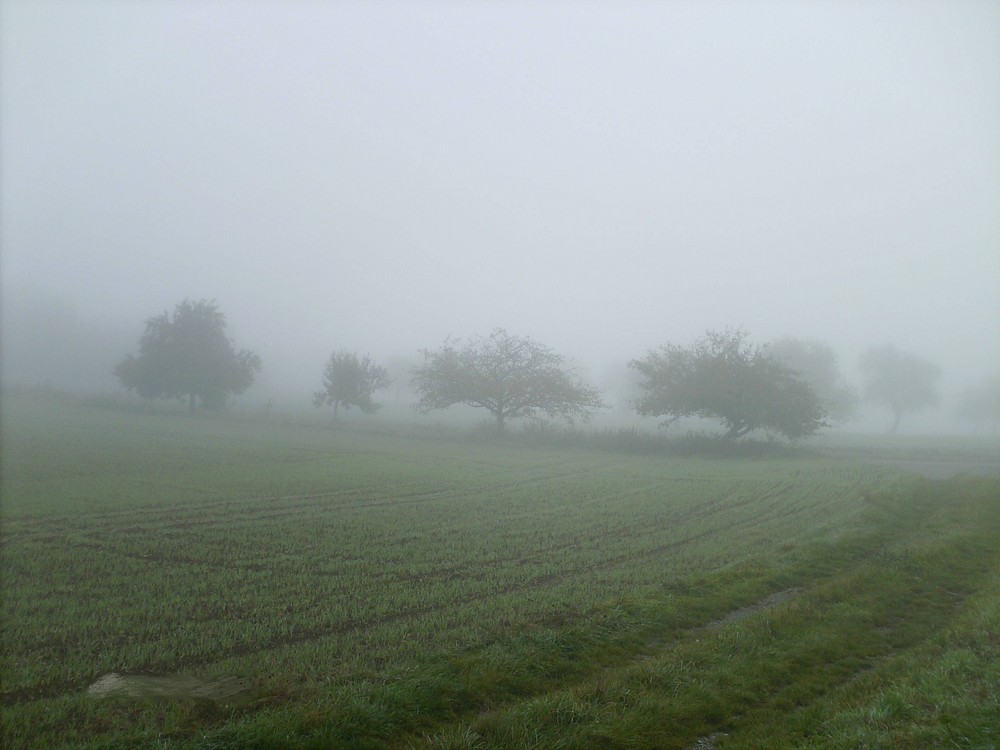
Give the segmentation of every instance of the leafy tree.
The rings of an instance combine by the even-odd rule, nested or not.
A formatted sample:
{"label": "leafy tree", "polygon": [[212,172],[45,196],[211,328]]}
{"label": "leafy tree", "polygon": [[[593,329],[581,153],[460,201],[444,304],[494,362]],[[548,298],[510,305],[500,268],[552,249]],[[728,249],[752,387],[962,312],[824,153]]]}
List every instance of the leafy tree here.
{"label": "leafy tree", "polygon": [[115,368],[115,373],[124,387],[135,391],[143,398],[187,398],[190,412],[194,413],[198,401],[207,409],[222,408],[229,394],[241,394],[252,384],[254,376],[261,368],[260,356],[247,350],[235,350],[225,331],[225,317],[214,302],[186,300],[176,306],[172,317],[166,312],[147,321],[145,331],[140,340],[138,356],[130,355]]}
{"label": "leafy tree", "polygon": [[885,405],[893,412],[894,420],[888,432],[895,433],[904,414],[921,408],[938,404],[941,399],[936,386],[941,372],[936,365],[914,354],[900,351],[890,344],[866,351],[861,357],[860,368],[865,380],[865,394],[868,399]]}
{"label": "leafy tree", "polygon": [[854,416],[857,400],[857,396],[853,389],[843,380],[834,351],[826,344],[819,342],[786,337],[769,344],[766,349],[767,354],[791,370],[801,379],[808,383],[819,398],[829,418],[836,421],[844,421]]}
{"label": "leafy tree", "polygon": [[960,394],[956,410],[958,416],[978,426],[984,423],[990,424],[995,434],[1000,426],[1000,373],[986,379],[978,385],[966,387]]}
{"label": "leafy tree", "polygon": [[682,417],[693,416],[720,420],[727,429],[726,438],[739,438],[757,429],[772,430],[793,439],[811,435],[826,424],[824,410],[819,399],[808,384],[796,376],[791,370],[746,341],[746,333],[737,329],[721,332],[709,331],[690,348],[668,344],[640,359],[628,363],[646,379],[639,384],[644,394],[635,402],[636,411],[642,416],[668,416],[667,425]]}
{"label": "leafy tree", "polygon": [[367,355],[359,360],[357,354],[345,351],[332,352],[325,367],[323,377],[324,389],[314,394],[314,406],[319,407],[326,405],[334,405],[334,420],[337,420],[339,406],[349,409],[356,405],[365,414],[374,413],[380,407],[372,399],[373,392],[388,387],[390,381],[385,368],[373,363]]}
{"label": "leafy tree", "polygon": [[605,407],[598,391],[580,382],[563,368],[563,358],[548,348],[527,338],[513,336],[498,327],[486,338],[474,338],[464,345],[449,340],[437,351],[423,350],[424,363],[413,370],[413,385],[420,395],[417,408],[425,412],[459,403],[487,409],[494,419],[499,433],[510,419],[531,417],[539,412],[571,421],[575,415],[588,420],[594,410]]}

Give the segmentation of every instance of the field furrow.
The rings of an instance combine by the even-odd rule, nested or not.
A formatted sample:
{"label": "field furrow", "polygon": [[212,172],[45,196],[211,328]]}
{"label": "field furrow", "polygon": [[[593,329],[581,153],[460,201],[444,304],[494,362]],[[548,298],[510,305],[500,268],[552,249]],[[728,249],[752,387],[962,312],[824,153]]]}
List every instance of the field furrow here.
{"label": "field furrow", "polygon": [[[925,597],[928,612],[958,611],[979,594],[976,560],[956,553],[973,532],[989,535],[988,491],[940,516],[934,497],[915,497],[916,480],[864,463],[799,454],[762,459],[705,459],[522,447],[518,442],[459,442],[222,421],[162,420],[95,409],[65,408],[49,429],[38,404],[4,414],[3,517],[0,540],[4,747],[59,747],[93,735],[93,741],[139,747],[159,736],[166,747],[187,747],[199,733],[211,733],[221,747],[238,747],[270,721],[288,722],[295,745],[320,732],[330,747],[453,746],[447,738],[473,732],[489,747],[507,747],[510,727],[522,723],[549,737],[539,705],[557,713],[607,683],[657,682],[659,665],[680,669],[672,654],[705,640],[727,653],[761,621],[795,609],[818,631],[831,623],[860,628],[879,644],[862,654],[846,649],[843,664],[872,664],[891,653],[891,643],[915,643],[921,620],[869,601],[866,625],[860,626],[845,587],[861,586],[861,568],[888,574],[901,599]],[[240,675],[256,686],[243,713],[93,699],[86,687],[108,673],[161,676]],[[909,586],[935,569],[920,561],[935,544],[967,578],[928,588]],[[810,663],[823,650],[807,639],[779,657]],[[686,746],[734,723],[694,721]],[[843,690],[854,672],[845,667],[828,685]],[[591,695],[595,717],[609,709]]]}

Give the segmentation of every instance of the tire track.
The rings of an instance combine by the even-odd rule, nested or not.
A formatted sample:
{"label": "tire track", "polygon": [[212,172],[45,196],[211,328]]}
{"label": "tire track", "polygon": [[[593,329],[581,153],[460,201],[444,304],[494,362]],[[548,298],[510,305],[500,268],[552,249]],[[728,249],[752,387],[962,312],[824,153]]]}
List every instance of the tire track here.
{"label": "tire track", "polygon": [[[508,584],[485,591],[472,593],[422,606],[404,608],[395,612],[372,618],[351,618],[335,625],[301,629],[291,635],[277,634],[257,642],[239,644],[207,654],[171,660],[152,661],[135,667],[138,672],[157,673],[202,667],[221,660],[268,652],[281,648],[317,641],[327,637],[340,636],[419,618],[447,609],[451,609],[540,588],[550,587],[623,564],[654,557],[714,535],[731,532],[757,521],[756,517],[725,524],[637,553],[631,552],[607,558],[599,563],[582,565],[559,573],[551,573],[532,577],[524,581]],[[6,692],[0,696],[0,704],[11,705],[55,697],[61,694],[84,690],[87,683],[79,681],[58,681]],[[794,487],[794,483],[780,482],[762,495],[746,500],[740,505],[784,495]]]}

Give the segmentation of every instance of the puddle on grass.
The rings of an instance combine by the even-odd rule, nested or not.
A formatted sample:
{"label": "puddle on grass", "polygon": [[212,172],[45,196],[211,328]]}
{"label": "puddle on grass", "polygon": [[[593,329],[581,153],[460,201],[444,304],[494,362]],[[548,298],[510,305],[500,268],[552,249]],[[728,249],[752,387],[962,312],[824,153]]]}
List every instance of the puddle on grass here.
{"label": "puddle on grass", "polygon": [[756,613],[773,608],[799,594],[801,590],[797,588],[791,588],[774,593],[755,603],[730,612],[725,616],[706,625],[705,629],[713,630],[747,618]]}
{"label": "puddle on grass", "polygon": [[247,677],[234,675],[206,677],[179,674],[167,675],[126,675],[108,672],[87,688],[88,695],[98,698],[118,698],[123,697],[140,699],[209,701],[230,706],[246,706],[259,699],[253,680]]}
{"label": "puddle on grass", "polygon": [[719,732],[701,737],[687,750],[715,750],[717,741],[720,739],[728,736],[728,734],[724,732]]}

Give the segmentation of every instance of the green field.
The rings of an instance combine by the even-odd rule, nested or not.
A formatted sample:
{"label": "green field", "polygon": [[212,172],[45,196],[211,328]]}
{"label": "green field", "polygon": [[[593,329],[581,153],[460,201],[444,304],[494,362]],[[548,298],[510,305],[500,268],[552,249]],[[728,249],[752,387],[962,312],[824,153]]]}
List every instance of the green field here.
{"label": "green field", "polygon": [[[377,432],[260,420],[138,413],[21,395],[4,399],[2,419],[2,747],[269,748],[560,748],[999,747],[1000,743],[1000,479],[967,475],[936,482],[868,460],[872,450],[772,451],[741,458],[706,458],[615,450],[595,444],[540,445],[539,441],[470,439],[462,435]],[[107,673],[174,681],[178,691],[98,697],[87,688]],[[939,441],[935,456],[989,456],[996,443]],[[238,684],[230,695],[198,694],[195,685]]]}

